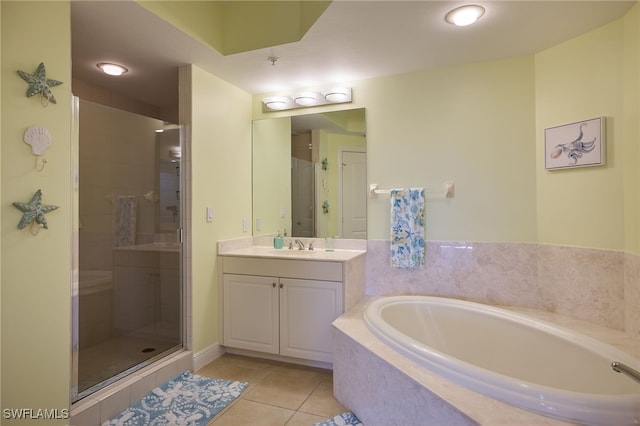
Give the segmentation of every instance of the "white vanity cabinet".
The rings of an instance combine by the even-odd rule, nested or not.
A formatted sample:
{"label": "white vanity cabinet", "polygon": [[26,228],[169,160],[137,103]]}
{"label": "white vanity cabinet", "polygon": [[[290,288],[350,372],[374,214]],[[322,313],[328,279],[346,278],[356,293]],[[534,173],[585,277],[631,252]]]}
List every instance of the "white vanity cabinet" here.
{"label": "white vanity cabinet", "polygon": [[228,347],[328,363],[332,362],[332,322],[344,312],[343,262],[320,262],[316,261],[222,256],[223,326],[223,344]]}

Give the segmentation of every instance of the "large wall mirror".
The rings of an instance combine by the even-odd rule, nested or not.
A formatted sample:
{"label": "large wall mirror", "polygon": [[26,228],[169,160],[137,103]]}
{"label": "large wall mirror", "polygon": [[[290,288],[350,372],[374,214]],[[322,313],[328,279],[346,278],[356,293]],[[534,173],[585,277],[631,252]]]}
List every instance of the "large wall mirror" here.
{"label": "large wall mirror", "polygon": [[366,130],[364,109],[349,110],[258,120],[253,121],[253,235],[268,235],[287,232],[290,237],[333,237],[366,239]]}

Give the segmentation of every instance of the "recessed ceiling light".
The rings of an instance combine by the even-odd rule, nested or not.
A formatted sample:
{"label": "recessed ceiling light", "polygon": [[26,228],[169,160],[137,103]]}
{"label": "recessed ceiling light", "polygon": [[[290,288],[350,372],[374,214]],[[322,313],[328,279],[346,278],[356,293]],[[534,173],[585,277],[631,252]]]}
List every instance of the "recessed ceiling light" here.
{"label": "recessed ceiling light", "polygon": [[466,26],[475,23],[478,19],[484,15],[485,11],[484,7],[478,5],[473,4],[469,5],[465,5],[454,9],[448,12],[445,17],[446,21],[457,26]]}
{"label": "recessed ceiling light", "polygon": [[109,75],[115,76],[119,76],[129,71],[126,67],[117,64],[111,63],[98,63],[97,66],[99,68],[105,73]]}

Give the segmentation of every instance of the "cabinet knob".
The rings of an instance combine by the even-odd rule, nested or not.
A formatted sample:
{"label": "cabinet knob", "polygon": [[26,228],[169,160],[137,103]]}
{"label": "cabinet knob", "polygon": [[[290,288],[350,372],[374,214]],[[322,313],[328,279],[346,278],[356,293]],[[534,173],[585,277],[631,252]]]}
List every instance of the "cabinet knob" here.
{"label": "cabinet knob", "polygon": [[279,288],[283,288],[283,284],[281,283],[280,282]]}
{"label": "cabinet knob", "polygon": [[274,288],[276,287],[276,283],[274,281],[272,284],[273,289]]}

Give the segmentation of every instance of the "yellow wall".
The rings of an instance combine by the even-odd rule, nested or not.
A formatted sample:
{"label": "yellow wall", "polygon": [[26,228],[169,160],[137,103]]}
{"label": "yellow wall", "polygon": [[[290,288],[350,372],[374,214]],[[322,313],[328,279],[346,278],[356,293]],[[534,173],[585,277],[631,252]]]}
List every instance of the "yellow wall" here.
{"label": "yellow wall", "polygon": [[[353,88],[357,100],[347,108],[366,107],[367,174],[369,183],[377,183],[381,189],[412,186],[444,185],[445,180],[455,180],[457,196],[451,200],[433,200],[427,202],[427,238],[431,240],[536,242],[535,145],[534,116],[535,112],[533,56],[526,56],[504,60],[346,83]],[[368,201],[368,239],[389,239],[389,197],[382,196]],[[260,100],[266,95],[256,95],[253,108],[255,119],[280,116],[285,113],[261,113]],[[314,108],[314,112],[334,110],[341,107]],[[312,112],[301,110],[295,114]]]}
{"label": "yellow wall", "polygon": [[[218,303],[216,259],[216,241],[251,235],[242,231],[242,218],[251,219],[251,95],[196,67],[191,66],[191,125],[192,193],[191,205],[192,211],[192,301],[193,351],[197,352],[220,341],[218,333]],[[206,222],[206,207],[214,207],[214,222]]]}
{"label": "yellow wall", "polygon": [[623,80],[624,84],[623,97],[624,120],[623,125],[623,147],[625,154],[623,158],[624,212],[625,250],[634,253],[640,253],[640,144],[640,77],[640,27],[640,3],[638,3],[624,19],[624,59]]}
{"label": "yellow wall", "polygon": [[[624,249],[624,205],[623,174],[625,159],[623,96],[625,89],[623,78],[623,22],[619,20],[547,50],[536,54],[536,133],[537,145],[536,156],[539,242],[609,249]],[[544,169],[544,129],[550,127],[593,118],[606,116],[606,166],[548,171]]]}
{"label": "yellow wall", "polygon": [[137,1],[142,6],[169,22],[191,36],[209,45],[224,55],[265,48],[299,41],[326,9],[331,1],[320,0],[312,1],[246,1],[148,1]]}
{"label": "yellow wall", "polygon": [[[638,18],[640,6],[636,5],[624,18],[534,55],[368,80],[342,83],[353,88],[356,101],[348,107],[366,107],[368,182],[386,188],[439,184],[447,180],[456,181],[455,199],[427,201],[427,240],[534,242],[640,252],[640,189],[639,106],[640,102]],[[544,167],[543,136],[544,128],[601,116],[607,117],[607,166],[566,170],[546,171]],[[388,200],[384,197],[368,200],[368,239],[388,239]],[[264,94],[254,96],[253,119],[292,114],[285,112],[265,114],[259,109]],[[335,107],[315,108],[313,112],[340,109]]]}
{"label": "yellow wall", "polygon": [[[2,108],[1,185],[2,281],[2,408],[40,408],[61,409],[69,407],[70,372],[71,284],[71,131],[71,92],[70,10],[68,2],[3,2],[1,6]],[[60,208],[46,215],[49,228],[41,230],[36,236],[31,235],[28,228],[17,230],[17,224],[23,214],[10,203],[17,201],[29,201],[37,189],[43,189],[43,203],[56,205]],[[39,96],[26,98],[27,84],[17,75],[16,69],[32,73],[40,62],[45,62],[47,77],[65,83],[52,89],[58,103],[43,107]],[[23,140],[23,132],[32,125],[46,127],[53,136],[53,143],[44,156],[49,162],[41,173],[35,171],[35,158]],[[65,421],[50,421],[46,424],[63,424]]]}
{"label": "yellow wall", "polygon": [[[282,232],[286,229],[290,235],[291,229],[291,121],[289,117],[273,120],[258,120],[253,123],[253,188],[253,235],[262,235],[275,234],[278,230]],[[283,206],[286,210],[286,217],[281,219],[280,210]],[[259,218],[262,223],[261,230],[257,230],[256,223]]]}
{"label": "yellow wall", "polygon": [[[0,241],[0,329],[1,331],[2,317],[2,272],[2,245]],[[0,131],[0,177],[2,174],[2,135]],[[0,5],[0,46],[2,46],[2,8]],[[0,335],[0,370],[2,365],[2,345],[1,332]],[[2,64],[2,57],[0,54],[0,83],[2,80],[2,75],[3,71]],[[2,104],[0,101],[0,129],[2,129],[2,110],[1,106]],[[2,397],[1,372],[0,375],[0,401],[2,401]],[[2,99],[2,84],[0,84],[0,99]],[[0,209],[0,225],[2,222],[2,209]],[[0,198],[1,201],[1,195]]]}

